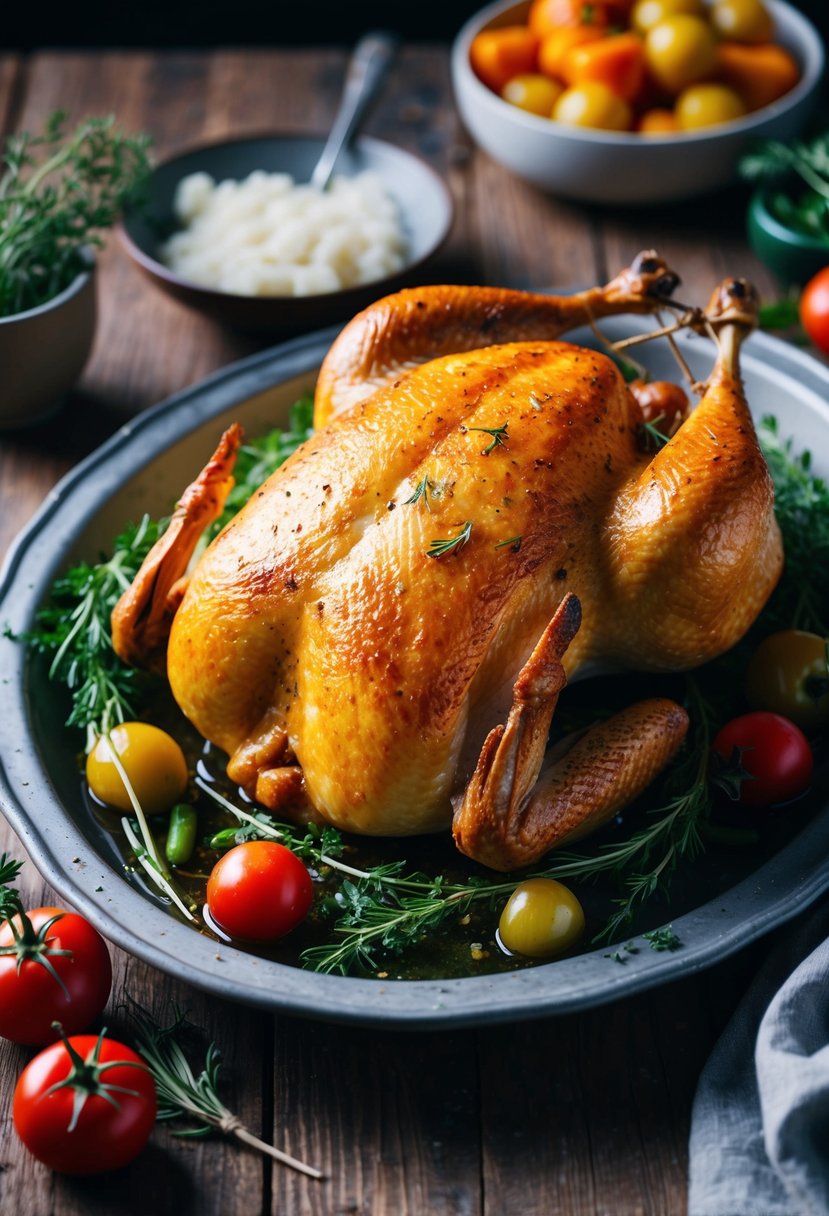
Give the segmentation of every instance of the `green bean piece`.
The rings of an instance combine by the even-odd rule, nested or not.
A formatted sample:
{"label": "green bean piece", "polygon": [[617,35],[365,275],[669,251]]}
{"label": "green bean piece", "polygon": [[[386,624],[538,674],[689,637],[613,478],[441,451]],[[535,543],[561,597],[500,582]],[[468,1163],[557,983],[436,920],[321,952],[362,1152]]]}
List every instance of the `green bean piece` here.
{"label": "green bean piece", "polygon": [[237,842],[237,835],[239,831],[239,827],[232,827],[218,831],[209,841],[209,848],[216,850],[226,850],[234,847]]}
{"label": "green bean piece", "polygon": [[189,862],[195,847],[197,834],[198,816],[195,808],[188,804],[175,804],[171,810],[165,852],[168,862],[173,865],[181,865]]}

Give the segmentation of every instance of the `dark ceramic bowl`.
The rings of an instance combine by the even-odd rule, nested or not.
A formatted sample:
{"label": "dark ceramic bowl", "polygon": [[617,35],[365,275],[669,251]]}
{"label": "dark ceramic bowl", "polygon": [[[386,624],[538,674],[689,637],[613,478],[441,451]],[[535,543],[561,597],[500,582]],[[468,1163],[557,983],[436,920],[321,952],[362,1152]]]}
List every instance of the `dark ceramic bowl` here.
{"label": "dark ceramic bowl", "polygon": [[156,167],[149,180],[147,206],[127,210],[121,229],[123,244],[136,265],[160,288],[175,299],[232,328],[275,335],[294,334],[346,319],[374,300],[411,282],[448,237],[453,218],[453,202],[448,189],[434,170],[418,158],[390,144],[370,138],[358,138],[337,160],[337,173],[349,176],[368,170],[378,174],[398,206],[407,241],[407,264],[395,275],[337,292],[299,297],[257,297],[236,295],[201,286],[174,273],[160,258],[160,247],[179,226],[173,211],[174,192],[181,179],[194,172],[208,172],[216,181],[245,178],[254,170],[290,173],[298,183],[307,182],[325,144],[323,137],[273,135],[222,142],[188,151]]}
{"label": "dark ceramic bowl", "polygon": [[[92,814],[82,795],[77,752],[80,737],[63,726],[68,706],[48,678],[45,663],[5,636],[0,638],[3,711],[0,715],[0,805],[41,871],[69,903],[89,917],[108,938],[153,965],[211,992],[266,1008],[332,1020],[420,1028],[505,1021],[573,1011],[606,1003],[711,966],[798,913],[829,889],[829,803],[816,802],[808,819],[803,808],[790,807],[791,836],[779,852],[763,855],[740,849],[717,859],[711,851],[673,880],[670,903],[649,910],[649,929],[670,920],[683,946],[673,953],[641,948],[618,966],[605,947],[514,973],[433,980],[376,980],[310,973],[220,943],[176,919],[139,874],[125,870],[117,839]],[[144,511],[160,517],[208,457],[222,428],[237,418],[252,436],[286,423],[290,404],[310,388],[332,337],[332,331],[300,339],[235,364],[133,420],[63,480],[19,539],[0,577],[0,618],[16,634],[28,630],[55,577],[73,562],[111,549],[113,537]],[[798,350],[762,334],[751,339],[743,361],[745,384],[757,417],[774,412],[797,445],[813,451],[817,473],[829,474],[829,370]],[[707,341],[678,337],[695,376],[703,377],[710,368],[712,355]],[[676,374],[670,351],[653,343],[642,356],[658,379]],[[613,340],[649,323],[620,317],[601,324]],[[574,340],[596,342],[584,330]]]}
{"label": "dark ceramic bowl", "polygon": [[823,241],[796,231],[781,221],[773,212],[770,201],[774,191],[764,186],[754,192],[749,202],[747,214],[747,228],[749,241],[754,251],[763,263],[786,285],[803,285],[815,274],[829,264],[829,240]]}

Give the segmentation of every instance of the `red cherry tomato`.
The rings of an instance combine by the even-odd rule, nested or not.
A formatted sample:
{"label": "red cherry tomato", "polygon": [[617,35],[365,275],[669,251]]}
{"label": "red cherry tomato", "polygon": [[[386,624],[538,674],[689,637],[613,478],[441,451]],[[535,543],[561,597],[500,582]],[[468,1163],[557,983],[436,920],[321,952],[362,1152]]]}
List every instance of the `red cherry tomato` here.
{"label": "red cherry tomato", "polygon": [[791,721],[775,713],[759,711],[733,719],[720,730],[713,741],[712,748],[725,762],[736,761],[748,775],[740,784],[736,802],[747,808],[764,808],[796,798],[807,790],[811,781],[813,766],[813,758],[810,746],[802,731]]}
{"label": "red cherry tomato", "polygon": [[48,1168],[69,1174],[91,1174],[117,1169],[129,1163],[144,1148],[157,1116],[155,1083],[141,1058],[127,1046],[103,1036],[81,1035],[51,1045],[34,1057],[20,1075],[13,1097],[13,1118],[16,1131],[24,1145]]}
{"label": "red cherry tomato", "polygon": [[222,857],[211,872],[207,888],[207,900],[209,911],[219,926],[232,937],[249,941],[262,942],[276,940],[289,932],[306,917],[313,898],[313,884],[307,869],[295,854],[279,843],[267,841],[251,841],[236,846]]}
{"label": "red cherry tomato", "polygon": [[800,303],[800,318],[804,328],[812,341],[823,353],[829,354],[829,265],[816,274],[807,284],[802,293]]}
{"label": "red cherry tomato", "polygon": [[110,992],[112,975],[110,959],[105,941],[87,920],[78,914],[51,907],[42,907],[25,914],[23,921],[18,915],[0,928],[0,1035],[20,1044],[41,1045],[52,1042],[57,1036],[51,1024],[58,1020],[70,1034],[86,1029],[102,1012]]}

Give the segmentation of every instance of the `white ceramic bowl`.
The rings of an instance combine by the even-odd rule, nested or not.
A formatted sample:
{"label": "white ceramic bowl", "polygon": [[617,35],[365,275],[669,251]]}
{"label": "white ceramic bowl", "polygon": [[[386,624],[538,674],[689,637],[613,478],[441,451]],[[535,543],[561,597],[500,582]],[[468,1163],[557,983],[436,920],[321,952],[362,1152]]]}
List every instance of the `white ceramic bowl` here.
{"label": "white ceramic bowl", "polygon": [[798,85],[776,102],[735,121],[693,133],[652,136],[570,127],[528,113],[502,100],[479,80],[471,68],[469,52],[472,39],[484,29],[525,22],[530,2],[497,2],[480,11],[466,23],[455,40],[452,55],[452,76],[458,108],[470,133],[486,152],[517,175],[547,191],[564,197],[609,204],[642,204],[666,202],[700,194],[722,187],[735,179],[738,158],[750,142],[759,138],[791,139],[802,128],[815,103],[824,64],[824,50],[819,34],[804,16],[781,0],[765,0],[775,19],[775,39],[795,56],[803,71]]}

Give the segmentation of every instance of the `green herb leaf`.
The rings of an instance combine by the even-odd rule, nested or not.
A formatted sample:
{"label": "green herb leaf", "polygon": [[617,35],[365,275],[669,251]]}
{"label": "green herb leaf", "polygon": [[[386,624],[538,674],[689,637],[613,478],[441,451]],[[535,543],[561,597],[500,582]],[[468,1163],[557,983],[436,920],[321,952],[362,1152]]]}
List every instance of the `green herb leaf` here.
{"label": "green herb leaf", "polygon": [[490,428],[486,427],[471,427],[465,428],[471,432],[481,432],[490,435],[491,441],[487,447],[482,452],[483,455],[489,455],[494,448],[505,445],[507,437],[508,422],[499,426]]}
{"label": "green herb leaf", "polygon": [[472,521],[466,521],[457,535],[446,539],[433,539],[427,552],[427,556],[434,558],[439,558],[455,549],[460,549],[467,543],[470,537],[473,525]]}
{"label": "green herb leaf", "polygon": [[25,132],[7,137],[3,159],[5,170],[0,177],[0,316],[8,316],[38,306],[63,291],[86,266],[84,249],[102,244],[100,232],[112,226],[127,198],[134,197],[149,173],[148,135],[126,136],[115,127],[113,116],[87,119],[66,135],[64,112],[52,113],[41,136]]}
{"label": "green herb leaf", "polygon": [[648,932],[642,935],[649,943],[651,949],[658,952],[667,951],[672,952],[682,947],[681,939],[674,933],[671,924]]}

